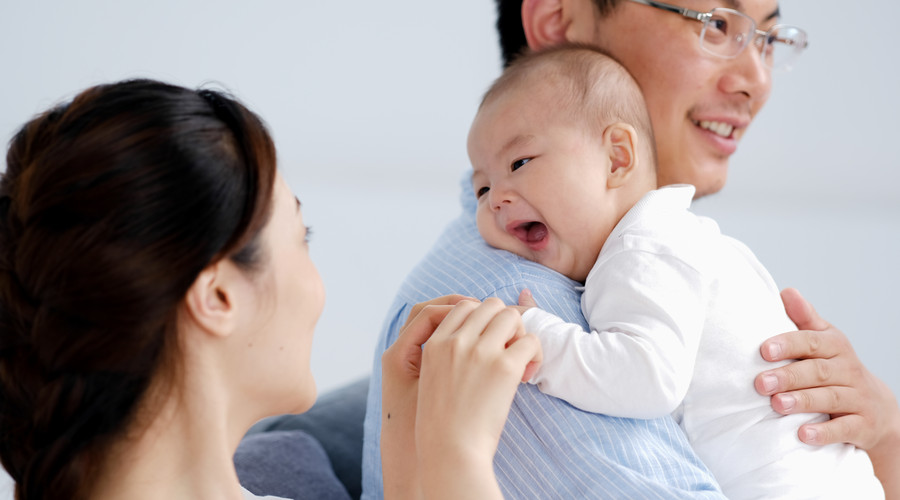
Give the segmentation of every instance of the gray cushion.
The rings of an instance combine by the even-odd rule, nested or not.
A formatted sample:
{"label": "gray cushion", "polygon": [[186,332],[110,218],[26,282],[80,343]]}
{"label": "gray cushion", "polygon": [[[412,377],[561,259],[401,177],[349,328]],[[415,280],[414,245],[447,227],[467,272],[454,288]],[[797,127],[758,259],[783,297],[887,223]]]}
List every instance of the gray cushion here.
{"label": "gray cushion", "polygon": [[[310,410],[300,415],[285,415],[267,418],[254,425],[243,440],[248,440],[257,434],[289,430],[300,430],[315,438],[324,450],[336,476],[344,486],[351,498],[358,499],[361,494],[361,472],[363,437],[363,425],[369,381],[369,377],[322,394]],[[282,472],[259,470],[244,475],[250,479],[256,474],[271,476]],[[272,491],[255,491],[244,483],[244,476],[239,476],[244,487],[256,494],[277,495]],[[265,482],[276,483],[280,480],[276,477],[268,477]],[[265,454],[261,449],[256,453]]]}
{"label": "gray cushion", "polygon": [[262,496],[270,495],[295,500],[347,500],[351,497],[335,475],[325,451],[315,438],[299,430],[258,433],[244,438],[240,444],[234,456],[235,467],[242,486],[254,494]]}

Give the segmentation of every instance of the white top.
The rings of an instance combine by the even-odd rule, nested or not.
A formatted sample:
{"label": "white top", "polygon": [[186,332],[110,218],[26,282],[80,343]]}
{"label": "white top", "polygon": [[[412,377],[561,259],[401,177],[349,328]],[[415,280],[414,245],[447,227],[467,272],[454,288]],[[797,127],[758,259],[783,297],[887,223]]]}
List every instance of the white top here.
{"label": "white top", "polygon": [[241,487],[244,499],[247,500],[289,500],[282,497],[270,496],[258,496],[249,491],[245,488]]}
{"label": "white top", "polygon": [[688,211],[695,189],[685,185],[667,187],[648,193],[627,213],[611,233],[586,280],[582,304],[591,332],[534,307],[524,314],[526,330],[539,335],[545,361],[532,380],[545,393],[559,397],[584,410],[621,417],[652,418],[671,413],[687,435],[695,450],[716,476],[727,498],[883,498],[884,494],[866,454],[850,445],[808,446],[799,441],[796,431],[802,423],[828,419],[822,414],[779,415],[770,408],[769,399],[756,393],[752,382],[757,374],[776,365],[763,361],[758,349],[762,341],[774,335],[796,329],[785,313],[779,291],[769,274],[745,245],[720,233],[716,222]]}

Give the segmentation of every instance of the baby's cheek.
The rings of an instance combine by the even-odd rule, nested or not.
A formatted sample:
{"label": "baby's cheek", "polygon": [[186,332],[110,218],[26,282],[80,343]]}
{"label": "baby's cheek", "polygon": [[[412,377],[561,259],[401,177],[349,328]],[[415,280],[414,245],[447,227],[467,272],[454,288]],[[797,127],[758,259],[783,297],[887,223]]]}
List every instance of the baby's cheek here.
{"label": "baby's cheek", "polygon": [[484,212],[480,207],[476,213],[476,222],[478,230],[485,242],[494,247],[499,248],[504,248],[502,245],[502,238],[491,214]]}

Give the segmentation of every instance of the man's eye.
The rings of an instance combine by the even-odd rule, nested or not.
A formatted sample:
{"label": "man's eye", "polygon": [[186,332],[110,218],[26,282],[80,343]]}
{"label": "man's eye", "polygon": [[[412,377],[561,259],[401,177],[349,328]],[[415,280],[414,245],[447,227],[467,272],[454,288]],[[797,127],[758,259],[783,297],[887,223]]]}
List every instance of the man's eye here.
{"label": "man's eye", "polygon": [[485,194],[489,191],[489,187],[484,187],[478,188],[476,191],[476,197],[479,198]]}
{"label": "man's eye", "polygon": [[729,34],[728,33],[728,20],[721,18],[714,18],[710,20],[709,25],[713,28],[725,35]]}
{"label": "man's eye", "polygon": [[523,158],[513,162],[511,166],[511,171],[515,171],[523,166],[531,160],[531,158]]}

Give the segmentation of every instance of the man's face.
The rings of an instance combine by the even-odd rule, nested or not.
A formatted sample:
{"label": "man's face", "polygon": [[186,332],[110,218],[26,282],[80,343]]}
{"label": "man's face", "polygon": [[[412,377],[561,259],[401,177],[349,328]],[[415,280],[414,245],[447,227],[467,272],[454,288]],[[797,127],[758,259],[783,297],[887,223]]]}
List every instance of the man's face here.
{"label": "man's face", "polygon": [[[759,52],[752,43],[734,59],[724,59],[707,53],[700,47],[699,38],[703,24],[676,14],[625,0],[609,16],[585,21],[593,23],[593,29],[580,29],[589,39],[573,40],[594,43],[607,50],[629,69],[643,90],[655,132],[659,163],[659,186],[677,183],[688,183],[697,186],[697,197],[717,192],[723,187],[727,177],[728,162],[744,132],[769,96],[771,85],[770,69],[761,61]],[[727,0],[673,0],[673,4],[704,12],[716,7],[729,7],[744,12],[756,21],[758,29],[766,30],[776,23],[777,0],[742,0],[738,6]]]}

